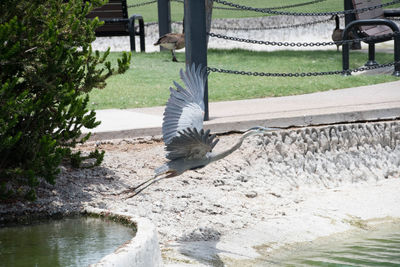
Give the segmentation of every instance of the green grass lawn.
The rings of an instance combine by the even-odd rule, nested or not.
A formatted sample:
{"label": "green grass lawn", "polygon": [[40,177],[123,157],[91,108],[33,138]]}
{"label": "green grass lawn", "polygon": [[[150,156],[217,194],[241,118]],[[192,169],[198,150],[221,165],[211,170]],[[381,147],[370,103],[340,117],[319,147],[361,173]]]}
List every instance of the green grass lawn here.
{"label": "green grass lawn", "polygon": [[[169,87],[173,85],[173,80],[179,81],[179,69],[184,68],[184,53],[177,53],[179,63],[171,62],[170,52],[163,53],[136,53],[132,55],[131,68],[124,74],[116,75],[107,80],[108,85],[103,89],[94,89],[90,94],[90,107],[95,109],[118,108],[131,108],[164,105],[169,97]],[[313,77],[284,78],[272,77],[254,77],[230,74],[213,73],[209,74],[209,101],[232,100],[276,96],[294,95],[341,88],[345,88],[400,80],[390,75],[356,76],[344,77],[340,75]],[[334,51],[293,51],[259,52],[240,50],[215,50],[211,49],[208,53],[208,67],[214,67],[237,70],[267,72],[313,72],[341,70],[341,53]],[[351,68],[362,66],[367,61],[367,53],[351,52],[350,58]],[[376,58],[379,63],[393,62],[393,54],[377,53]],[[110,54],[109,59],[115,63],[120,53],[115,52]]]}
{"label": "green grass lawn", "polygon": [[[343,4],[343,0],[327,0],[322,2],[310,5],[292,8],[279,9],[278,11],[305,12],[319,12],[340,11],[344,9]],[[289,5],[299,3],[310,2],[307,0],[267,0],[227,0],[230,2],[237,4],[260,8],[268,8]],[[213,9],[212,18],[233,18],[256,17],[268,15],[262,13],[251,11],[244,11]],[[129,14],[141,14],[143,17],[145,22],[154,22],[158,20],[157,11],[157,3],[152,4],[128,9]],[[183,4],[171,0],[171,17],[172,21],[181,21],[183,17]],[[149,0],[127,0],[128,5],[131,5],[146,2]],[[214,7],[229,7],[216,3],[214,3]],[[382,0],[383,3],[391,2],[393,0]],[[400,7],[399,3],[390,7]]]}
{"label": "green grass lawn", "polygon": [[[163,53],[135,53],[132,57],[131,68],[124,74],[111,77],[106,88],[101,90],[95,89],[90,94],[90,107],[95,109],[116,108],[131,108],[164,105],[169,97],[169,87],[173,85],[172,80],[179,81],[179,69],[184,67],[185,53],[178,53],[178,59],[180,63],[171,62],[171,57],[169,52]],[[294,78],[255,77],[229,74],[211,73],[209,77],[209,101],[231,100],[263,97],[291,95],[380,83],[399,80],[389,75],[343,77],[339,75],[329,76]],[[341,70],[341,53],[334,51],[297,51],[259,52],[240,50],[208,50],[208,66],[236,70],[267,72],[313,72]],[[343,0],[327,0],[320,3],[287,9],[284,11],[303,12],[319,12],[343,10]],[[303,0],[227,0],[238,4],[261,8],[281,6],[307,2]],[[213,18],[227,18],[256,17],[266,15],[259,12],[213,9]],[[157,21],[157,3],[129,9],[129,14],[142,14],[146,23]],[[171,0],[171,17],[173,21],[181,21],[183,17],[183,4]],[[367,54],[358,52],[351,52],[351,69],[361,66],[367,61]],[[377,53],[378,63],[393,62],[393,55]],[[143,3],[149,0],[128,0],[128,5]],[[110,59],[115,62],[120,53],[110,53]],[[391,7],[400,7],[399,3]],[[215,3],[214,7],[223,6]],[[383,0],[382,2],[389,2],[392,0]]]}

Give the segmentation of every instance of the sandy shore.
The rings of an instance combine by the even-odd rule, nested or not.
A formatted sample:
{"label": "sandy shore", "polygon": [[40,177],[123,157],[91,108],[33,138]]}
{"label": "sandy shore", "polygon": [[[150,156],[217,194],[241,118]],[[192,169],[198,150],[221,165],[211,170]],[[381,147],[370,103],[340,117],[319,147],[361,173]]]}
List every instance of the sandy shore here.
{"label": "sandy shore", "polygon": [[[254,260],[263,254],[288,243],[305,241],[354,228],[367,227],[369,223],[400,218],[400,193],[400,122],[388,122],[288,130],[247,139],[239,150],[222,160],[197,171],[190,171],[178,177],[161,181],[136,197],[125,200],[125,195],[112,195],[151,177],[154,169],[164,162],[163,142],[156,138],[141,138],[133,140],[116,140],[87,143],[79,148],[84,151],[90,151],[96,147],[106,151],[104,162],[99,168],[78,170],[64,166],[55,186],[44,184],[38,192],[39,198],[35,203],[14,203],[0,206],[0,218],[41,212],[49,215],[79,211],[86,207],[93,207],[120,212],[127,212],[149,218],[157,227],[163,256],[166,264],[172,266],[196,265],[219,266],[223,263],[229,266],[253,266]],[[222,136],[216,149],[220,150],[230,146],[240,137],[236,134]]]}

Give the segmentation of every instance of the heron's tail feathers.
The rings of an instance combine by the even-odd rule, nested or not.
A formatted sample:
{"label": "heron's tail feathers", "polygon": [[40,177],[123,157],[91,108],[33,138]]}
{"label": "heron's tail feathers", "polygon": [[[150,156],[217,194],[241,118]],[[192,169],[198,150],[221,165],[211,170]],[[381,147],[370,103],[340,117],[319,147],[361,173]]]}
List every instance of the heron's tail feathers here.
{"label": "heron's tail feathers", "polygon": [[169,170],[169,168],[167,164],[165,164],[155,169],[155,173],[154,178],[158,177],[159,176],[168,172]]}

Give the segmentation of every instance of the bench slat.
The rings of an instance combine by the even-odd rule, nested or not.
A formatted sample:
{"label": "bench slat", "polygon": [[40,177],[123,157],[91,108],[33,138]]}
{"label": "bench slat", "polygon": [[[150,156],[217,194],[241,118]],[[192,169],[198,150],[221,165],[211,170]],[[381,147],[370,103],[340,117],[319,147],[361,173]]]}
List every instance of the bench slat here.
{"label": "bench slat", "polygon": [[359,19],[369,19],[380,18],[384,18],[384,16],[383,9],[375,9],[361,13],[357,13],[356,18]]}
{"label": "bench slat", "polygon": [[110,3],[105,5],[104,5],[100,7],[96,8],[91,11],[91,13],[100,11],[117,10],[122,10],[122,4],[120,3]]}
{"label": "bench slat", "polygon": [[115,23],[111,23],[113,24],[106,24],[96,29],[96,36],[126,36],[128,32],[127,24]]}
{"label": "bench slat", "polygon": [[372,26],[374,27],[367,29],[363,29],[363,30],[367,35],[371,36],[375,36],[379,35],[388,34],[394,32],[388,26],[382,25]]}
{"label": "bench slat", "polygon": [[87,15],[87,18],[92,18],[99,17],[100,20],[104,18],[127,18],[127,16],[124,16],[123,12],[120,10],[113,10],[115,11],[111,11],[93,12],[92,14],[92,12]]}
{"label": "bench slat", "polygon": [[[371,25],[369,26],[361,26],[360,29],[364,33],[369,36],[375,36],[385,34],[392,33],[392,31],[388,26],[382,25]],[[383,8],[377,8],[375,9],[370,10],[360,13],[355,13],[356,20],[357,19],[381,19],[385,18],[384,16],[384,12]],[[363,8],[370,7],[382,4],[381,0],[352,0],[354,8],[357,9]]]}

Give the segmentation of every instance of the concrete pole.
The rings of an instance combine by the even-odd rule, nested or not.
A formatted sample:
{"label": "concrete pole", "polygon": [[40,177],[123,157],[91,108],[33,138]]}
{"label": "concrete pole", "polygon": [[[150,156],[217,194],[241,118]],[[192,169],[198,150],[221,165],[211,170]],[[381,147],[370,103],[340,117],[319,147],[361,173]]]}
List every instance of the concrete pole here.
{"label": "concrete pole", "polygon": [[[206,7],[205,0],[185,0],[184,3],[185,42],[186,64],[191,66],[193,62],[197,66],[201,64],[202,67],[207,67],[207,45],[206,22]],[[208,97],[208,82],[207,80],[204,92],[204,97],[205,111],[204,120],[209,120]]]}
{"label": "concrete pole", "polygon": [[[158,17],[159,33],[159,37],[171,32],[171,17],[170,4],[170,0],[158,0]],[[169,50],[160,46],[160,51],[167,50]]]}

